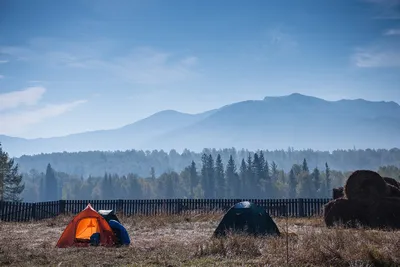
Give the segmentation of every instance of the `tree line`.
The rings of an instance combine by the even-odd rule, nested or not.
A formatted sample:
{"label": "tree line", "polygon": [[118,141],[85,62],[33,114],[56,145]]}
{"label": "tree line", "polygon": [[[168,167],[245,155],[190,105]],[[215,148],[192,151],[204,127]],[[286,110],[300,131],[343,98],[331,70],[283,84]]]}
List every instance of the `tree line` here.
{"label": "tree line", "polygon": [[[134,173],[122,174],[106,172],[101,176],[89,176],[88,178],[56,170],[49,162],[44,173],[32,168],[29,172],[20,172],[18,164],[3,151],[0,143],[0,200],[36,202],[63,199],[136,199],[179,198],[318,198],[331,197],[331,192],[333,187],[343,186],[345,181],[352,171],[332,170],[326,161],[323,168],[309,167],[308,159],[304,158],[301,163],[293,163],[290,170],[286,171],[274,161],[268,161],[262,151],[248,154],[237,162],[232,154],[225,163],[220,153],[215,157],[210,153],[202,153],[200,165],[193,160],[179,172],[170,170],[158,175],[154,167],[151,167],[147,176],[140,176]],[[393,165],[380,166],[377,171],[383,176],[400,179],[400,169]]]}
{"label": "tree line", "polygon": [[[33,169],[29,172],[24,174],[26,189],[23,193],[24,200],[31,202],[48,201],[62,199],[158,199],[185,198],[318,198],[331,198],[333,187],[342,186],[351,172],[344,172],[332,170],[326,162],[323,169],[316,167],[310,168],[305,157],[301,164],[294,163],[287,173],[273,161],[269,162],[261,151],[248,156],[237,163],[231,155],[226,163],[222,162],[222,158],[218,153],[215,158],[210,154],[202,154],[200,166],[193,161],[180,172],[169,171],[157,176],[154,168],[150,168],[149,175],[144,178],[132,173],[125,175],[106,173],[101,176],[90,176],[86,179],[54,170],[51,164],[47,165],[46,172],[39,172]],[[397,179],[400,177],[400,169],[394,166],[384,166],[379,168],[378,172],[382,175],[393,177]]]}

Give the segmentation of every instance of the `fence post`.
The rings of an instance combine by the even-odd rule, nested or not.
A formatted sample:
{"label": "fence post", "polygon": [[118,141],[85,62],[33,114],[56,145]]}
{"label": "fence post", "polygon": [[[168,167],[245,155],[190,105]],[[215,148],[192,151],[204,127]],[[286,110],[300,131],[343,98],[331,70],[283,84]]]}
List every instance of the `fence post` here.
{"label": "fence post", "polygon": [[31,215],[33,220],[36,220],[36,203],[32,203],[32,208]]}
{"label": "fence post", "polygon": [[298,201],[298,216],[300,217],[304,217],[304,206],[303,202],[304,204],[303,198],[299,198]]}
{"label": "fence post", "polygon": [[0,202],[0,213],[1,211],[0,216],[0,220],[3,220],[4,210],[4,203],[1,199]]}
{"label": "fence post", "polygon": [[65,214],[65,200],[59,200],[59,214]]}

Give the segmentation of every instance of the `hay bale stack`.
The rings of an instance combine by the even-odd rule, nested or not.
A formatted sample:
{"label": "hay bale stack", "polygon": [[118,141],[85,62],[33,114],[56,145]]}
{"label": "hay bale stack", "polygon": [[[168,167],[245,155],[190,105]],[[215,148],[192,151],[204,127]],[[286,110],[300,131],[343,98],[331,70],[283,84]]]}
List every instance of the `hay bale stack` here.
{"label": "hay bale stack", "polygon": [[342,224],[346,227],[351,227],[364,226],[373,228],[388,229],[400,229],[400,183],[394,179],[389,177],[382,177],[376,172],[368,170],[358,170],[351,175],[346,182],[344,189],[340,187],[333,190],[334,199],[324,206],[324,220],[326,225],[330,227],[336,224]]}
{"label": "hay bale stack", "polygon": [[333,200],[324,206],[324,218],[325,224],[329,227],[335,226],[335,224],[339,224],[347,227],[368,226],[370,225],[368,214],[364,212],[369,206],[364,202],[356,200],[351,200],[343,198]]}
{"label": "hay bale stack", "polygon": [[353,172],[347,180],[345,186],[345,195],[347,199],[352,200],[362,200],[366,201],[374,199],[378,199],[385,196],[388,190],[387,184],[383,178],[377,173],[373,171],[367,170],[358,170]]}

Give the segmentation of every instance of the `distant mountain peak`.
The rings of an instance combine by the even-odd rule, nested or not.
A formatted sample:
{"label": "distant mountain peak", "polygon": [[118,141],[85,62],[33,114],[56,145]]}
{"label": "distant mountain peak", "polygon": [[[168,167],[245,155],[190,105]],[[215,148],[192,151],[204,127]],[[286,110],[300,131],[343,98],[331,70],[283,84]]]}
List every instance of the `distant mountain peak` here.
{"label": "distant mountain peak", "polygon": [[299,93],[292,93],[292,94],[285,96],[288,97],[308,97],[306,98],[311,97],[313,96],[310,96]]}
{"label": "distant mountain peak", "polygon": [[149,116],[160,115],[167,115],[182,114],[186,114],[175,110],[169,109],[166,110],[163,110],[155,113]]}
{"label": "distant mountain peak", "polygon": [[312,96],[306,95],[300,93],[296,93],[296,92],[291,94],[282,96],[266,96],[264,99],[264,101],[269,101],[279,99],[283,100],[296,101],[326,101],[326,100]]}

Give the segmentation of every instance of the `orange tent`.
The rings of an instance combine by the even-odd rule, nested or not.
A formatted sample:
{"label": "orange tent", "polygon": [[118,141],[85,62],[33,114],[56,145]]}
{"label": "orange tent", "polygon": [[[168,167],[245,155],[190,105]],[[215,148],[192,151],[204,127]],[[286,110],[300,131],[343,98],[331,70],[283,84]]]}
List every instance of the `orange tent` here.
{"label": "orange tent", "polygon": [[90,238],[93,233],[100,233],[100,245],[107,246],[113,246],[115,242],[115,236],[112,230],[106,220],[96,211],[88,204],[86,208],[74,217],[72,221],[68,224],[57,243],[57,247],[63,248],[67,247],[76,246],[90,246]]}

